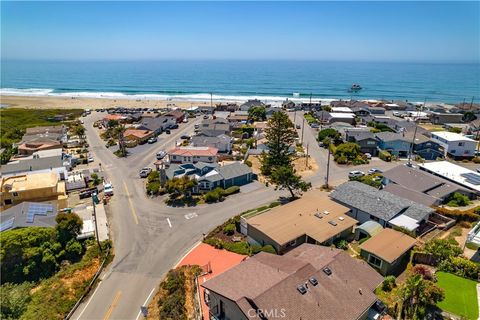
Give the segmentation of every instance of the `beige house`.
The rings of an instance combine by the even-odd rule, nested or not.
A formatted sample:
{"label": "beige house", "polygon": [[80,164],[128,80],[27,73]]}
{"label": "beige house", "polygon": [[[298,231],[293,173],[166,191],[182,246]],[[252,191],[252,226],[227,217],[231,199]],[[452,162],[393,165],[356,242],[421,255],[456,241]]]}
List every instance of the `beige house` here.
{"label": "beige house", "polygon": [[331,200],[326,193],[314,191],[305,194],[302,198],[285,205],[276,207],[266,212],[243,220],[242,222],[246,227],[246,233],[249,242],[262,245],[272,245],[280,255],[304,243],[331,245],[335,239],[348,237],[353,231],[353,227],[358,221],[346,215],[350,209]]}
{"label": "beige house", "polygon": [[59,181],[56,172],[49,172],[47,173],[43,173],[20,175],[8,177],[1,180],[0,193],[1,206],[2,210],[26,201],[38,202],[45,201],[57,201],[59,209],[67,207],[67,198],[65,185],[65,181]]}

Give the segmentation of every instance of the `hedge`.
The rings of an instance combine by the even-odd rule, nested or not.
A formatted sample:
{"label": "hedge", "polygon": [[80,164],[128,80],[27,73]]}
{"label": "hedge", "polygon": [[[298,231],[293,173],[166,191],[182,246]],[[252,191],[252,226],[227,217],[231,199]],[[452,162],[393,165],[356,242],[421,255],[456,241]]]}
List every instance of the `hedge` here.
{"label": "hedge", "polygon": [[439,207],[437,209],[436,207],[436,212],[440,214],[454,219],[458,221],[472,221],[470,222],[476,221],[480,219],[480,214],[479,216],[478,210],[480,207],[472,208],[467,210],[461,211],[463,210],[450,210],[445,208]]}
{"label": "hedge", "polygon": [[384,161],[389,162],[393,159],[392,158],[391,154],[387,151],[381,150],[379,153],[379,158]]}

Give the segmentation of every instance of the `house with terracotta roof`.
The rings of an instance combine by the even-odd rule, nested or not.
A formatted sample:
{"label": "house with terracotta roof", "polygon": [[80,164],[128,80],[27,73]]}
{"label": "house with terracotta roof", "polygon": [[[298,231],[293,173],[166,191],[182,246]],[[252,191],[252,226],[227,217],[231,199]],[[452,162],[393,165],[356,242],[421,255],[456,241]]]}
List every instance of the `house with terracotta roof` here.
{"label": "house with terracotta roof", "polygon": [[177,123],[181,123],[185,118],[186,114],[184,111],[180,110],[174,110],[165,114],[164,116],[171,117],[173,117]]}
{"label": "house with terracotta roof", "polygon": [[126,120],[126,117],[118,114],[107,114],[102,120],[102,122],[103,126],[107,127],[109,122],[110,121],[114,121],[121,122]]}
{"label": "house with terracotta roof", "polygon": [[143,144],[143,143],[147,142],[148,139],[154,136],[154,131],[149,130],[137,129],[126,129],[123,135],[127,147],[133,147],[139,144]]}
{"label": "house with terracotta roof", "polygon": [[18,146],[18,154],[21,155],[31,155],[39,151],[57,149],[62,149],[63,145],[61,141],[59,141],[51,139],[43,138],[38,138],[40,139],[35,139],[28,142],[24,142],[19,145]]}
{"label": "house with terracotta roof", "polygon": [[188,146],[184,147],[176,147],[171,149],[167,152],[169,163],[195,163],[199,162],[212,163],[216,163],[218,159],[218,149],[213,147],[197,147]]}
{"label": "house with terracotta roof", "polygon": [[380,272],[384,276],[392,274],[397,275],[403,271],[408,263],[410,255],[409,256],[410,251],[416,243],[416,239],[413,238],[404,233],[392,229],[386,228],[360,245],[361,253],[362,258],[366,260],[369,264]]}
{"label": "house with terracotta roof", "polygon": [[383,277],[365,262],[351,257],[342,250],[305,243],[282,256],[261,252],[203,283],[205,301],[208,306],[211,319],[286,319],[290,320],[349,319],[376,319],[383,310],[374,291],[383,282]]}
{"label": "house with terracotta roof", "polygon": [[258,244],[262,246],[269,245],[273,246],[278,254],[282,254],[304,243],[308,243],[322,245],[330,245],[337,239],[345,238],[353,234],[353,227],[359,222],[348,215],[349,208],[333,201],[324,193],[316,191],[312,191],[305,194],[302,198],[287,204],[273,208],[263,213],[249,217],[242,218],[241,225],[247,228],[242,228],[242,232],[246,233],[248,241],[254,244]]}

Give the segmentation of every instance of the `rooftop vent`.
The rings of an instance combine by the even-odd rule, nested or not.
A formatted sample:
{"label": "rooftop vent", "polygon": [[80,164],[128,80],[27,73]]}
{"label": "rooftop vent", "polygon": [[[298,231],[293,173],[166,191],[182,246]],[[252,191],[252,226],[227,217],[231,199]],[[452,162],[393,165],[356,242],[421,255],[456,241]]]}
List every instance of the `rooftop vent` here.
{"label": "rooftop vent", "polygon": [[326,211],[322,212],[326,215],[329,215],[329,211],[324,210]]}
{"label": "rooftop vent", "polygon": [[322,270],[326,275],[330,276],[332,273],[331,269],[327,266],[322,269]]}
{"label": "rooftop vent", "polygon": [[337,218],[341,221],[344,221],[344,217],[339,216],[341,217]]}
{"label": "rooftop vent", "polygon": [[333,226],[337,226],[337,223],[336,222],[332,220],[332,221],[327,222]]}
{"label": "rooftop vent", "polygon": [[309,277],[309,282],[314,286],[316,286],[318,283],[317,279],[315,277],[311,277],[310,279]]}
{"label": "rooftop vent", "polygon": [[307,291],[307,290],[304,285],[299,285],[297,288],[297,289],[302,295],[306,293]]}
{"label": "rooftop vent", "polygon": [[321,219],[324,217],[319,213],[318,212],[314,214],[314,216],[320,219]]}

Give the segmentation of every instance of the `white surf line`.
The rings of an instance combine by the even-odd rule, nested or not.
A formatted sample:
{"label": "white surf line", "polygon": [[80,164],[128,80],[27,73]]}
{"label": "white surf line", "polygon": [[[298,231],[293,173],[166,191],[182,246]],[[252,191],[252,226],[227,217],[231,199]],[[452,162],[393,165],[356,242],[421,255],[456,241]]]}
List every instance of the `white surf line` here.
{"label": "white surf line", "polygon": [[[149,307],[147,306],[148,300],[149,300],[151,296],[154,292],[156,288],[154,287],[151,291],[147,298],[143,304],[142,306]],[[136,318],[136,320],[138,320],[141,315],[142,315],[141,310],[140,310]]]}
{"label": "white surf line", "polygon": [[168,222],[170,228],[172,228],[172,226],[171,222],[169,218],[167,218],[167,222]]}

